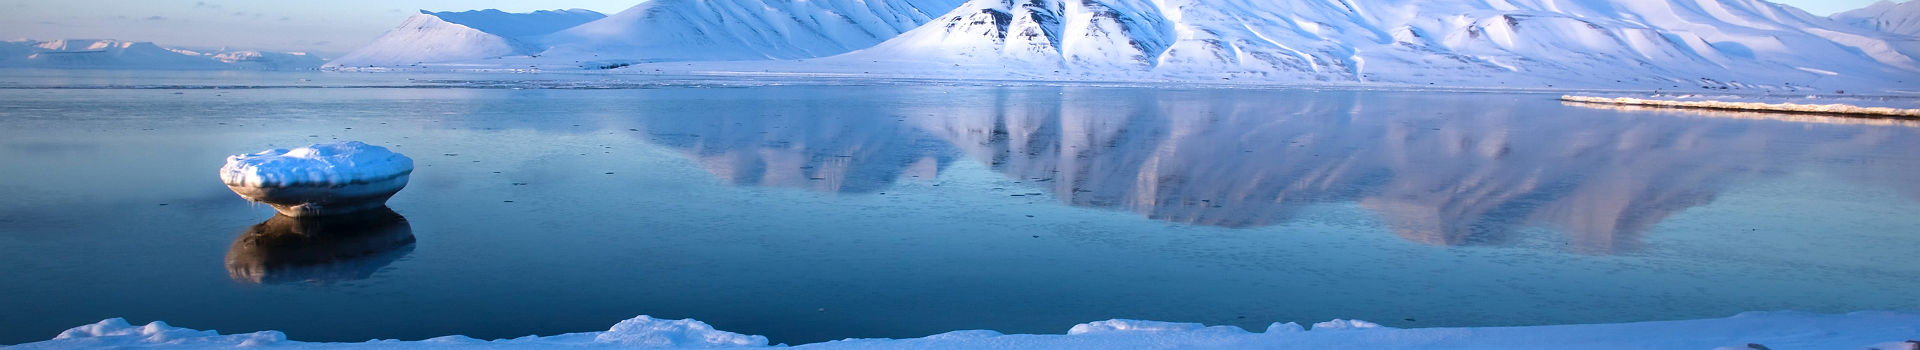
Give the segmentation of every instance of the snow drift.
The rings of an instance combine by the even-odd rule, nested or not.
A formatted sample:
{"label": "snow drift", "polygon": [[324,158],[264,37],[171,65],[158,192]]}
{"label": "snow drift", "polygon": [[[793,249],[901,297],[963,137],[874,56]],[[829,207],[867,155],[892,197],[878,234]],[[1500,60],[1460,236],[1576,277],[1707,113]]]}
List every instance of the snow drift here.
{"label": "snow drift", "polygon": [[[1397,349],[1420,348],[1527,349],[1639,349],[1726,349],[1775,348],[1848,348],[1915,349],[1920,343],[1908,339],[1920,333],[1920,313],[1860,312],[1842,315],[1821,315],[1791,312],[1745,313],[1722,319],[1606,324],[1512,327],[1398,329],[1381,327],[1365,321],[1337,320],[1315,324],[1309,329],[1296,323],[1273,323],[1259,334],[1236,327],[1120,319],[1079,324],[1063,335],[1010,335],[988,330],[957,331],[911,339],[852,339],[795,346],[810,349],[1197,349]],[[768,338],[719,330],[693,319],[669,320],[640,316],[619,323],[606,331],[486,341],[455,335],[416,341],[376,340],[360,343],[311,343],[288,340],[284,333],[273,331],[223,335],[214,331],[183,328],[157,321],[138,327],[118,318],[68,329],[51,340],[14,346],[23,350],[119,347],[192,349],[268,346],[300,348],[687,348],[768,347]]]}

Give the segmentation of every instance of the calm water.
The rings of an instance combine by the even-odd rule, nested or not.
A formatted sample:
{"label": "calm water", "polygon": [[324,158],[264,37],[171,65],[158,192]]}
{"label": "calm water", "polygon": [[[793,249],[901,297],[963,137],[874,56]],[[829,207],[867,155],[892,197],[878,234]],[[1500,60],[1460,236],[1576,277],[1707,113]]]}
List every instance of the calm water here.
{"label": "calm water", "polygon": [[[1358,318],[1398,327],[1587,323],[1722,317],[1749,310],[1845,311],[1920,308],[1920,180],[1920,124],[1737,113],[1603,109],[1566,105],[1545,94],[902,85],[770,86],[599,81],[597,77],[284,74],[8,72],[0,93],[0,344],[48,339],[66,328],[116,316],[233,333],[277,328],[300,340],[416,339],[453,333],[488,338],[600,330],[634,315],[700,319],[721,328],[794,344],[850,337],[917,337],[961,328],[1057,334],[1077,323],[1117,317],[1262,327],[1271,322]],[[387,145],[417,159],[412,184],[389,203],[394,212],[322,224],[291,222],[236,197],[216,179],[224,155],[340,139]],[[490,82],[524,77],[558,80],[535,84]]]}

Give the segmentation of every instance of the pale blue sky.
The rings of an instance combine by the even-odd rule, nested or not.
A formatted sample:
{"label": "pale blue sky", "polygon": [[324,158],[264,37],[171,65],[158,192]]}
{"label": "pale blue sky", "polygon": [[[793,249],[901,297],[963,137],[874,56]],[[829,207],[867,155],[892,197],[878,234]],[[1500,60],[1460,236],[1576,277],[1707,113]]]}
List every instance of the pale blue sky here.
{"label": "pale blue sky", "polygon": [[[307,51],[331,57],[350,51],[396,25],[419,9],[441,11],[495,8],[513,12],[563,8],[583,8],[611,14],[627,8],[644,0],[561,0],[539,1],[513,0],[346,0],[324,1],[226,0],[0,0],[0,40],[23,39],[98,38],[156,42],[168,46],[195,48],[227,47],[284,51]],[[1863,7],[1877,0],[1779,0],[1820,15]]]}

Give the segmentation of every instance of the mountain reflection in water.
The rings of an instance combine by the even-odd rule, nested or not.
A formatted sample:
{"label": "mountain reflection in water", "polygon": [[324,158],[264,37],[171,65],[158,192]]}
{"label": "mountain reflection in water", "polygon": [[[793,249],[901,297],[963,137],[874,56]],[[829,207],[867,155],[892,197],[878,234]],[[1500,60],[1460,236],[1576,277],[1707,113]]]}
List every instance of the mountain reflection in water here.
{"label": "mountain reflection in water", "polygon": [[226,257],[226,264],[230,277],[242,283],[265,284],[297,282],[322,283],[364,279],[412,251],[415,240],[411,226],[404,217],[388,208],[382,208],[352,214],[306,218],[295,218],[277,214],[265,221],[252,226],[234,241]]}
{"label": "mountain reflection in water", "polygon": [[1826,163],[1827,175],[1893,189],[1920,200],[1920,185],[1904,180],[1920,169],[1913,161],[1852,162],[1864,154],[1894,154],[1920,148],[1920,130],[1901,123],[1806,123],[1797,117],[1757,118],[1750,112],[1685,111],[1679,112],[1578,108],[1560,104],[1554,96],[1343,91],[1192,91],[1028,88],[999,90],[937,110],[887,109],[865,106],[821,106],[817,116],[781,116],[748,109],[717,112],[710,118],[649,118],[642,121],[658,143],[681,150],[730,183],[852,193],[879,191],[905,176],[932,178],[959,153],[1013,179],[1040,187],[1072,206],[1126,209],[1156,220],[1235,228],[1275,225],[1291,221],[1302,208],[1318,204],[1354,203],[1379,215],[1391,231],[1408,240],[1437,245],[1501,244],[1528,226],[1558,229],[1575,252],[1603,255],[1638,248],[1641,234],[1676,212],[1711,203],[1734,182],[1791,174],[1808,162]]}

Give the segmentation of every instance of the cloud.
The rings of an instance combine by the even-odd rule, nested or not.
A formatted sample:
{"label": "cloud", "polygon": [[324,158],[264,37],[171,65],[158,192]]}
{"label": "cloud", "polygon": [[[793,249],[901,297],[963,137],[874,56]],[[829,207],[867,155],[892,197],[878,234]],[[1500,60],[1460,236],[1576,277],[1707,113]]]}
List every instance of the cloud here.
{"label": "cloud", "polygon": [[215,4],[211,4],[204,2],[196,2],[193,7],[196,8],[200,8],[217,9],[221,8],[221,5]]}
{"label": "cloud", "polygon": [[154,21],[161,21],[168,20],[166,19],[168,18],[156,15],[155,16],[151,16],[144,18],[145,20]]}

